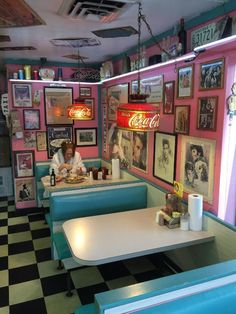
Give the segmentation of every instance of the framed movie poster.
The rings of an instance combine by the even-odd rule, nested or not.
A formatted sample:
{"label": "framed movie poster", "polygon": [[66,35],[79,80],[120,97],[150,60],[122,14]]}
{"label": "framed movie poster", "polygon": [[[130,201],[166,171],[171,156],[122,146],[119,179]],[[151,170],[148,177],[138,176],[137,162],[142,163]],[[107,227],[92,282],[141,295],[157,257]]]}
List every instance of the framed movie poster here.
{"label": "framed movie poster", "polygon": [[191,98],[193,97],[193,93],[194,75],[194,65],[191,65],[187,66],[178,68],[177,85],[177,98]]}
{"label": "framed movie poster", "polygon": [[129,103],[128,102],[128,83],[124,83],[124,84],[115,85],[108,88],[107,91],[108,114],[108,120],[112,121],[116,121],[117,117],[117,107],[121,104]]}
{"label": "framed movie poster", "polygon": [[36,145],[37,151],[46,151],[47,149],[47,143],[46,132],[44,131],[37,131],[36,134]]}
{"label": "framed movie poster", "polygon": [[216,129],[217,110],[218,104],[218,96],[214,96],[210,97],[202,97],[198,99],[197,114],[197,129],[204,130],[210,130],[215,131]]}
{"label": "framed movie poster", "polygon": [[15,191],[15,203],[22,202],[32,201],[35,200],[35,181],[34,177],[30,177],[32,178],[24,178],[14,179]]}
{"label": "framed movie poster", "polygon": [[32,107],[32,89],[30,84],[21,84],[15,83],[17,84],[12,84],[13,102],[13,107],[19,108],[28,107]]}
{"label": "framed movie poster", "polygon": [[175,85],[175,81],[164,82],[163,104],[163,114],[173,114],[174,112],[174,95]]}
{"label": "framed movie poster", "polygon": [[140,131],[133,131],[132,138],[132,167],[134,167],[142,171],[147,172],[148,168],[147,162],[148,150],[148,133],[146,132]]}
{"label": "framed movie poster", "polygon": [[24,129],[27,130],[39,130],[40,128],[40,110],[36,109],[25,109],[24,108],[23,113]]}
{"label": "framed movie poster", "polygon": [[168,183],[173,184],[173,182],[175,178],[175,171],[176,149],[176,135],[167,133],[159,132],[155,132],[154,145],[154,149],[153,172],[153,176],[154,176],[159,179]]}
{"label": "framed movie poster", "polygon": [[47,129],[47,140],[48,154],[48,158],[52,158],[55,153],[61,148],[61,145],[63,141],[72,141],[73,137],[72,128],[71,126],[48,126]]}
{"label": "framed movie poster", "polygon": [[200,66],[200,83],[199,90],[222,89],[224,85],[224,59],[222,58],[223,59],[214,60],[206,63],[202,63]]}
{"label": "framed movie poster", "polygon": [[211,204],[213,200],[213,192],[214,174],[215,152],[215,140],[185,136],[183,134],[181,142],[181,166],[180,181],[184,187],[184,191],[190,193],[198,193],[203,195],[204,200]]}
{"label": "framed movie poster", "polygon": [[34,151],[32,150],[28,150],[30,151],[14,151],[14,162],[15,176],[16,178],[23,177],[29,177],[34,176]]}
{"label": "framed movie poster", "polygon": [[190,115],[190,106],[186,105],[177,105],[179,106],[175,106],[175,122],[174,127],[175,133],[187,134],[189,133]]}
{"label": "framed movie poster", "polygon": [[67,115],[67,107],[72,104],[73,104],[73,88],[65,87],[44,87],[44,91],[45,111],[45,119],[46,125],[59,125],[63,124],[64,125],[68,124],[69,125],[73,124],[73,120],[69,119]]}
{"label": "framed movie poster", "polygon": [[76,129],[75,130],[75,138],[76,146],[96,146],[97,144],[97,128],[78,128]]}

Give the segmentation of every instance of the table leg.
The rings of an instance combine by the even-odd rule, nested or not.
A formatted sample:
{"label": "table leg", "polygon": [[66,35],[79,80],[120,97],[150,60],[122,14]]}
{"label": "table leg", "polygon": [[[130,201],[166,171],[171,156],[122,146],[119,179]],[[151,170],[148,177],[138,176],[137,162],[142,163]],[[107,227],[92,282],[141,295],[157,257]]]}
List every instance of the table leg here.
{"label": "table leg", "polygon": [[73,294],[71,290],[72,290],[71,287],[71,281],[70,272],[68,269],[67,274],[67,291],[66,295],[67,297],[71,297]]}

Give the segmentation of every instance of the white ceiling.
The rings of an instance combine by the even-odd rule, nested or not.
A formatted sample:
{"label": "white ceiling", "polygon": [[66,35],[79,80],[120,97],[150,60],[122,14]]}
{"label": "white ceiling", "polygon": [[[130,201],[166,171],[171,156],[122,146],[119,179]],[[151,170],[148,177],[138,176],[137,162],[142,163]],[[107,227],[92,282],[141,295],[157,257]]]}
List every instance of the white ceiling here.
{"label": "white ceiling", "polygon": [[[68,47],[56,47],[51,44],[50,40],[57,38],[90,37],[100,39],[101,46],[83,47],[79,49],[79,55],[89,57],[85,62],[91,63],[104,61],[129,49],[137,45],[137,35],[127,37],[111,39],[101,38],[96,37],[91,31],[101,29],[112,28],[122,26],[132,26],[137,30],[137,23],[138,7],[137,3],[132,5],[129,9],[112,22],[104,24],[98,21],[73,19],[57,15],[57,12],[63,0],[26,0],[29,6],[45,21],[46,25],[28,27],[6,28],[0,29],[1,35],[10,35],[11,42],[0,43],[0,47],[11,46],[33,46],[38,50],[30,51],[10,51],[0,52],[0,60],[7,58],[16,59],[27,59],[40,60],[41,57],[46,57],[48,61],[71,62],[76,62],[61,56],[69,54],[77,54],[76,48]],[[182,16],[187,21],[196,16],[217,6],[222,5],[224,0],[142,0],[142,13],[146,15],[146,18],[151,27],[153,34],[157,35],[169,29],[178,23]],[[142,25],[142,41],[149,39],[150,36],[145,25]]]}

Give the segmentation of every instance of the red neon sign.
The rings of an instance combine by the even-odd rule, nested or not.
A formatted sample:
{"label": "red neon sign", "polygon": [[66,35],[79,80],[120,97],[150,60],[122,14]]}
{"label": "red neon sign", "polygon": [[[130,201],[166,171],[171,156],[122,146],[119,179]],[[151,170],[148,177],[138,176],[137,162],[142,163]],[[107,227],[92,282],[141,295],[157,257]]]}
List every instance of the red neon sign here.
{"label": "red neon sign", "polygon": [[69,119],[78,120],[92,120],[93,118],[93,112],[91,106],[84,104],[74,104],[76,105],[69,106],[67,109],[68,117]]}

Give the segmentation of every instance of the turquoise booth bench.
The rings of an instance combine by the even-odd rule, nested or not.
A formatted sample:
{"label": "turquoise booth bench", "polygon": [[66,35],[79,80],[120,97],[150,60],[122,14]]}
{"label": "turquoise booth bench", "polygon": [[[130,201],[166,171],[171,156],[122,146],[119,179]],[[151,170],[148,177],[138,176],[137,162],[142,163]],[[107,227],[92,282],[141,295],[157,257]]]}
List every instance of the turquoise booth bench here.
{"label": "turquoise booth bench", "polygon": [[236,260],[231,260],[216,264],[168,276],[129,286],[100,293],[95,295],[93,304],[84,305],[79,307],[75,310],[75,314],[117,314],[126,313],[149,314],[215,314],[232,314],[236,313],[235,301],[236,299]]}
{"label": "turquoise booth bench", "polygon": [[[41,180],[42,177],[49,175],[49,169],[51,161],[52,160],[47,160],[49,161],[35,162],[34,168],[35,170],[36,190],[37,207],[48,207],[49,205],[48,199],[44,199],[44,189]],[[93,167],[100,168],[101,166],[101,159],[84,159],[83,162],[86,168]]]}

